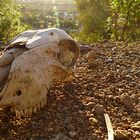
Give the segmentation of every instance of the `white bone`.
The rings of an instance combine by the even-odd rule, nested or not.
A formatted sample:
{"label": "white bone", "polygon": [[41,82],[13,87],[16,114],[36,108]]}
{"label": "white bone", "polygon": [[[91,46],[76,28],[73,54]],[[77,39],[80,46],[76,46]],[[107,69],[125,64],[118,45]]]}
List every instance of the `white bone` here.
{"label": "white bone", "polygon": [[18,35],[12,40],[11,39],[10,43],[13,44],[20,42],[26,42],[34,36],[38,31],[36,30],[28,30],[30,31],[26,31]]}
{"label": "white bone", "polygon": [[[61,81],[71,75],[72,71],[71,67],[75,64],[75,60],[77,59],[79,54],[78,50],[78,46],[72,38],[65,32],[61,30],[53,28],[54,29],[49,29],[34,31],[36,32],[31,32],[31,37],[29,33],[23,33],[20,37],[15,39],[12,43],[13,46],[8,47],[5,53],[9,52],[13,54],[14,59],[11,63],[11,67],[9,75],[7,79],[4,87],[0,95],[1,100],[0,101],[0,107],[4,107],[10,105],[12,105],[15,110],[20,110],[19,114],[17,111],[17,116],[21,115],[26,117],[30,115],[34,112],[36,113],[39,109],[47,104],[47,98],[46,98],[48,90],[54,81]],[[17,43],[23,39],[21,38],[26,38],[27,43],[26,44],[25,49],[19,49],[14,48],[14,43]],[[28,47],[28,51],[27,52],[26,47]],[[2,77],[0,80],[3,82]],[[16,51],[19,50],[19,52]],[[19,46],[20,48],[20,43]],[[0,75],[1,77],[1,72]]]}
{"label": "white bone", "polygon": [[28,109],[25,109],[24,112],[25,117],[28,117],[29,113]]}
{"label": "white bone", "polygon": [[24,116],[24,113],[22,109],[20,112],[21,116]]}
{"label": "white bone", "polygon": [[37,106],[37,110],[39,111],[41,107],[41,105],[39,103]]}
{"label": "white bone", "polygon": [[18,118],[22,117],[21,116],[19,111],[17,110],[15,110],[16,116]]}
{"label": "white bone", "polygon": [[44,106],[48,105],[47,104],[47,100],[45,95],[44,100]]}
{"label": "white bone", "polygon": [[42,109],[44,106],[44,102],[43,100],[40,104],[42,105],[40,105]]}
{"label": "white bone", "polygon": [[37,111],[37,107],[35,105],[34,109],[34,113],[38,112]]}
{"label": "white bone", "polygon": [[33,111],[31,107],[29,110],[29,115],[31,115]]}

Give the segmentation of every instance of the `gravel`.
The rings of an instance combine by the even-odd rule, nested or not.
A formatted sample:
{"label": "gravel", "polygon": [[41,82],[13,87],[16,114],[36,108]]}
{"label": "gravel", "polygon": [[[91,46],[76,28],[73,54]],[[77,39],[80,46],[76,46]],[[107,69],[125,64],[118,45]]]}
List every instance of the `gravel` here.
{"label": "gravel", "polygon": [[77,67],[75,69],[75,77],[70,81],[63,83],[56,83],[52,86],[48,95],[48,104],[42,109],[31,117],[18,119],[15,116],[14,111],[10,108],[5,109],[0,111],[0,139],[7,140],[76,140],[103,140],[107,139],[107,132],[106,127],[103,116],[104,112],[108,114],[111,120],[113,128],[117,137],[125,137],[125,139],[134,140],[140,140],[140,128],[139,124],[140,118],[140,50],[140,42],[133,43],[129,44],[109,42],[100,43],[92,44],[92,51],[90,51],[90,54],[82,54],[77,63]]}

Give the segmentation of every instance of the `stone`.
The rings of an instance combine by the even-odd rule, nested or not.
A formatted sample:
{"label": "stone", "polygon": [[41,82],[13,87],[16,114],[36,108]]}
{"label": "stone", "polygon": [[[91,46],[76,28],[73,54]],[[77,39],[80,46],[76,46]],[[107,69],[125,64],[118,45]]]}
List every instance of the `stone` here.
{"label": "stone", "polygon": [[91,61],[89,62],[89,66],[90,68],[94,68],[98,69],[98,68],[102,67],[103,63],[101,59],[99,57],[97,60],[96,58],[93,62]]}
{"label": "stone", "polygon": [[136,115],[139,120],[140,120],[140,105],[137,105],[135,106],[136,110]]}
{"label": "stone", "polygon": [[5,138],[0,136],[0,140],[7,140]]}
{"label": "stone", "polygon": [[75,131],[75,127],[71,124],[69,124],[65,127],[70,131]]}
{"label": "stone", "polygon": [[113,63],[115,61],[111,58],[107,58],[106,61],[106,63]]}
{"label": "stone", "polygon": [[95,104],[94,102],[89,102],[85,105],[90,108],[94,108]]}
{"label": "stone", "polygon": [[133,106],[131,97],[126,93],[123,93],[120,98],[121,98],[121,101],[127,108],[132,109]]}
{"label": "stone", "polygon": [[51,132],[55,129],[52,128],[48,128],[48,132]]}
{"label": "stone", "polygon": [[55,132],[61,132],[59,131],[63,128],[59,126],[55,126]]}
{"label": "stone", "polygon": [[89,123],[92,125],[96,125],[98,122],[99,121],[95,118],[91,117],[89,119]]}
{"label": "stone", "polygon": [[79,137],[79,140],[85,140],[85,137]]}
{"label": "stone", "polygon": [[132,129],[136,131],[140,131],[140,121],[136,122],[132,127]]}
{"label": "stone", "polygon": [[72,121],[72,117],[68,117],[64,120],[64,124],[66,124],[66,125],[71,123]]}
{"label": "stone", "polygon": [[72,137],[72,138],[76,136],[77,133],[74,131],[70,131],[72,132],[69,132],[70,137]]}
{"label": "stone", "polygon": [[81,53],[85,53],[91,51],[91,47],[87,45],[82,45],[82,44],[79,46],[80,50]]}
{"label": "stone", "polygon": [[59,133],[60,134],[57,134],[54,136],[55,137],[49,140],[73,140],[73,139],[63,134]]}
{"label": "stone", "polygon": [[126,134],[121,130],[116,130],[115,133],[115,138],[118,140],[128,140],[128,135]]}
{"label": "stone", "polygon": [[38,136],[33,139],[32,137],[30,140],[46,140],[48,138],[44,137],[40,137]]}
{"label": "stone", "polygon": [[139,131],[135,131],[135,134],[136,138],[140,138],[140,132]]}
{"label": "stone", "polygon": [[80,110],[77,112],[80,114],[84,114],[84,111]]}
{"label": "stone", "polygon": [[86,60],[90,63],[94,61],[96,58],[96,56],[94,52],[92,51],[90,51],[86,56]]}
{"label": "stone", "polygon": [[97,140],[97,136],[94,132],[91,136],[92,140]]}
{"label": "stone", "polygon": [[102,105],[97,104],[96,106],[95,104],[94,110],[97,115],[103,115],[104,113],[104,106]]}

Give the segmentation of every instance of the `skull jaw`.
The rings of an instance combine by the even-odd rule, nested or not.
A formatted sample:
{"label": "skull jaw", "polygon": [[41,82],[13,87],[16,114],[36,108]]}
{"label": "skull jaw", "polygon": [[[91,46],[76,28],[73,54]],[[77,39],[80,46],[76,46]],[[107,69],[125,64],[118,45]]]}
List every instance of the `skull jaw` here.
{"label": "skull jaw", "polygon": [[[47,94],[51,85],[56,81],[63,81],[69,76],[71,76],[71,70],[68,70],[68,71],[63,67],[55,62],[55,64],[49,66],[50,71],[46,71],[42,74],[43,75],[38,77],[37,75],[39,75],[39,72],[33,74],[33,71],[30,72],[31,74],[35,76],[30,82],[29,79],[24,77],[30,77],[25,75],[28,75],[25,72],[23,76],[21,73],[19,77],[18,72],[15,72],[15,76],[14,74],[11,75],[15,78],[10,80],[13,81],[6,84],[2,92],[1,93],[2,100],[0,102],[0,107],[2,107],[11,106],[15,111],[16,117],[19,118],[22,116],[26,117],[30,116],[34,113],[35,113],[45,106],[46,106],[47,102]],[[38,80],[41,76],[42,77],[41,80],[42,81]],[[44,80],[43,81],[43,76],[45,76]],[[11,95],[11,93],[15,93]],[[52,73],[49,72],[51,71]],[[18,82],[21,81],[23,82]],[[29,82],[28,84],[26,83]],[[23,96],[21,95],[24,94]]]}
{"label": "skull jaw", "polygon": [[[37,80],[41,77],[36,76],[36,73],[33,74],[32,71],[31,72],[35,77],[30,79],[32,80],[30,82],[28,76],[31,74],[24,73],[24,75],[20,75],[20,77],[17,72],[15,76],[14,73],[10,82],[6,84],[2,92],[1,91],[1,96],[0,107],[3,107],[10,106],[15,110],[16,114],[17,117],[24,116],[26,117],[30,115],[34,112],[36,113],[38,111],[42,108],[47,104],[47,97],[48,90],[52,82],[51,77],[50,79],[48,74],[48,80],[47,84],[45,79],[41,78],[41,80]],[[37,72],[38,75],[40,73],[38,72]]]}

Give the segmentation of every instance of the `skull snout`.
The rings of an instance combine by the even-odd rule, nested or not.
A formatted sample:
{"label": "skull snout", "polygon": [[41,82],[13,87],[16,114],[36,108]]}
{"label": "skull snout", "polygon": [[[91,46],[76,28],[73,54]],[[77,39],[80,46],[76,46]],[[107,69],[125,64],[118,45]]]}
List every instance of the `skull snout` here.
{"label": "skull snout", "polygon": [[10,105],[11,104],[7,104],[9,103],[3,100],[3,96],[0,96],[0,108],[3,108]]}
{"label": "skull snout", "polygon": [[4,94],[7,88],[7,85],[5,85],[5,86],[1,93],[0,94],[0,107],[2,107],[6,105],[5,103],[7,103],[3,101]]}

